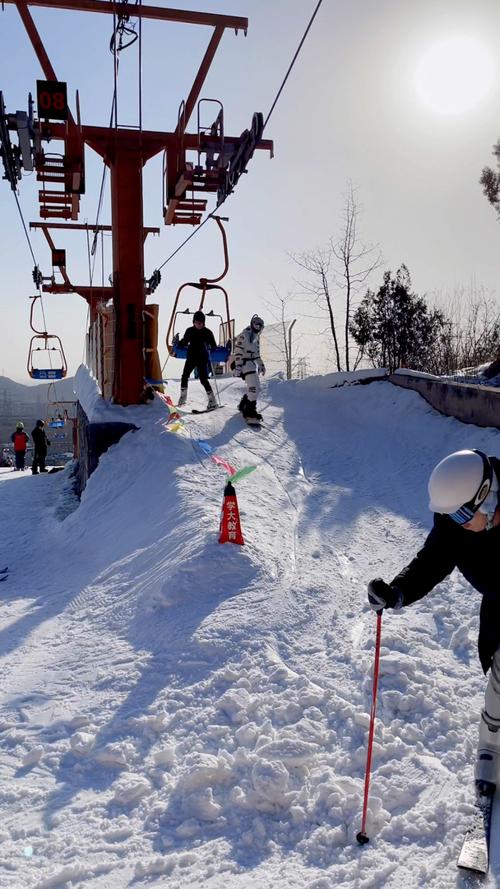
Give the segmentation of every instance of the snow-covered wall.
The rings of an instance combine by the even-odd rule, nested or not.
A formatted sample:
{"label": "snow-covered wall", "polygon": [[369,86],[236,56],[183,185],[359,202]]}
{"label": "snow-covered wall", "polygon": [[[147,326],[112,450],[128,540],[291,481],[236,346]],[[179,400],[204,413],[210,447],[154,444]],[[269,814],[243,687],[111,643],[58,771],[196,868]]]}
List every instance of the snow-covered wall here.
{"label": "snow-covered wall", "polygon": [[75,391],[78,401],[78,457],[77,488],[79,494],[85,488],[88,478],[97,467],[100,456],[120,440],[123,435],[132,430],[136,430],[155,417],[160,420],[165,416],[165,408],[158,400],[142,405],[131,405],[126,407],[112,404],[102,396],[98,383],[85,365],[80,365],[75,376]]}
{"label": "snow-covered wall", "polygon": [[500,390],[494,387],[444,381],[438,377],[405,369],[398,370],[387,378],[392,384],[417,391],[436,409],[442,413],[467,423],[473,423],[479,426],[500,428]]}

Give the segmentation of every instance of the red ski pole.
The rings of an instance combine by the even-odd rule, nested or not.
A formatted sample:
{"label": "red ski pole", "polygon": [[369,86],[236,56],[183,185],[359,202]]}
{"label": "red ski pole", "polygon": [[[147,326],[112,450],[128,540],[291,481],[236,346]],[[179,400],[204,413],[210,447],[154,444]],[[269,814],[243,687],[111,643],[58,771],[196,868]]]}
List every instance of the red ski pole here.
{"label": "red ski pole", "polygon": [[381,638],[382,616],[382,609],[377,614],[376,638],[373,677],[372,700],[366,763],[364,789],[364,797],[362,819],[361,830],[356,836],[357,841],[362,845],[370,841],[365,831],[368,805],[371,766],[376,709],[379,669]]}

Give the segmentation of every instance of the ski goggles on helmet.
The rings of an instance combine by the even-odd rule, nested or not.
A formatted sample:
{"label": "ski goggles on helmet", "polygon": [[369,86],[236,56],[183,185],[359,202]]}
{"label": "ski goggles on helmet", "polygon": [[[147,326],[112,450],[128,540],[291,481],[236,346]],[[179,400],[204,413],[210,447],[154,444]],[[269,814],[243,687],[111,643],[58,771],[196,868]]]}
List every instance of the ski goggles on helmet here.
{"label": "ski goggles on helmet", "polygon": [[485,454],[480,451],[473,449],[481,458],[483,463],[483,477],[476,493],[471,499],[454,512],[448,514],[453,521],[460,525],[467,524],[474,516],[487,496],[491,488],[493,476],[493,472],[491,464]]}
{"label": "ski goggles on helmet", "polygon": [[256,330],[262,330],[264,326],[264,323],[263,319],[256,315],[254,315],[251,320],[251,327]]}

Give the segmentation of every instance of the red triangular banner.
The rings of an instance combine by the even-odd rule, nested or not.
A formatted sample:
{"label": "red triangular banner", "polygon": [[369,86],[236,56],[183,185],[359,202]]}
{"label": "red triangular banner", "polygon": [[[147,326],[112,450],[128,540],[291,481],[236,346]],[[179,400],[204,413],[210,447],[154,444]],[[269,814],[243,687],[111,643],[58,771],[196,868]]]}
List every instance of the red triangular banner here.
{"label": "red triangular banner", "polygon": [[219,543],[229,542],[241,545],[245,545],[241,529],[237,499],[235,489],[229,481],[225,487],[220,523],[219,538]]}
{"label": "red triangular banner", "polygon": [[[164,395],[160,393],[160,398],[170,407],[175,407],[174,403],[169,395]],[[174,411],[169,411],[169,421],[178,419],[182,418],[180,414]]]}

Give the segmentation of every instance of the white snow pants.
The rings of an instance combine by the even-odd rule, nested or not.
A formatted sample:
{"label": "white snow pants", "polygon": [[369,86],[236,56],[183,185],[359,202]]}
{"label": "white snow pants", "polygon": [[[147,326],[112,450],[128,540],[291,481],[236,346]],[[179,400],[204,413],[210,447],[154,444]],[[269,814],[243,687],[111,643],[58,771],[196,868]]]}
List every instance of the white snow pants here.
{"label": "white snow pants", "polygon": [[500,745],[500,646],[495,653],[490,671],[485,694],[484,708],[481,713],[477,759],[476,764],[476,780],[496,782],[499,763]]}
{"label": "white snow pants", "polygon": [[252,402],[256,402],[257,398],[258,384],[258,374],[254,371],[249,373],[245,373],[245,377],[244,377],[247,388],[247,396],[248,400]]}

